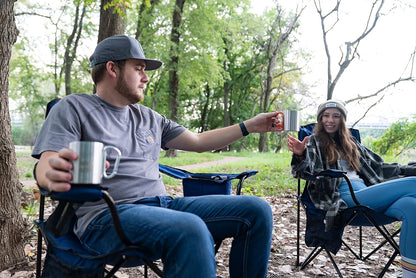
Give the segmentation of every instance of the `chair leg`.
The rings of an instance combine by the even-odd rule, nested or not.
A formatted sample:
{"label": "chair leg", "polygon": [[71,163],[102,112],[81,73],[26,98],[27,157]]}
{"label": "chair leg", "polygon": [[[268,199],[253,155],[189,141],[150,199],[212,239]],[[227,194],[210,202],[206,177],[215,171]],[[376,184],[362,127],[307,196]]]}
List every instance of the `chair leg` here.
{"label": "chair leg", "polygon": [[311,262],[312,262],[317,255],[323,250],[325,250],[338,275],[341,278],[343,277],[340,270],[335,261],[332,254],[327,250],[321,247],[315,247],[305,260],[301,265],[299,269],[302,270]]}
{"label": "chair leg", "polygon": [[[41,231],[39,227],[37,227],[38,238],[37,241],[37,250],[36,269],[36,278],[40,278],[41,274],[42,261],[41,260],[42,254],[42,250],[43,236]],[[40,224],[44,219],[45,196],[41,194],[40,198],[39,211],[39,216],[38,220]]]}
{"label": "chair leg", "polygon": [[304,262],[302,262],[300,266],[300,270],[304,269],[312,260],[324,249],[321,247],[315,247],[310,253],[307,257]]}
{"label": "chair leg", "polygon": [[326,252],[332,263],[340,278],[342,278],[343,277],[333,257],[329,251],[325,249]]}
{"label": "chair leg", "polygon": [[221,246],[222,242],[220,239],[219,241],[215,242],[215,254],[217,254]]}
{"label": "chair leg", "polygon": [[[361,244],[363,243],[360,243],[360,255],[357,255],[355,251],[343,240],[341,239],[343,245],[353,254],[355,258],[362,260],[362,249]],[[362,238],[360,235],[360,242]]]}
{"label": "chair leg", "polygon": [[300,264],[300,208],[301,204],[300,197],[300,188],[301,184],[300,183],[300,179],[298,179],[298,185],[297,204],[297,255],[295,265],[295,267],[298,267]]}
{"label": "chair leg", "polygon": [[396,249],[395,252],[393,254],[390,258],[388,262],[385,266],[382,271],[379,275],[378,278],[382,278],[390,266],[393,262],[396,257],[399,253]]}
{"label": "chair leg", "polygon": [[127,259],[127,257],[123,255],[122,257],[113,267],[107,274],[105,277],[105,278],[109,278],[114,276],[116,272],[117,272]]}
{"label": "chair leg", "polygon": [[362,231],[362,226],[359,226],[359,259],[362,259],[363,257],[363,244],[362,240],[363,242]]}
{"label": "chair leg", "polygon": [[163,273],[153,261],[149,260],[144,260],[145,264],[160,277],[164,277]]}
{"label": "chair leg", "polygon": [[[374,249],[361,260],[365,261],[366,260],[376,252],[388,242],[388,241],[389,240],[385,239]],[[396,230],[393,234],[390,235],[390,234],[384,226],[382,226],[384,229],[386,233],[386,235],[389,235],[392,240],[400,231],[400,229]],[[396,249],[395,250],[398,254],[396,247],[398,248],[398,246],[394,247],[394,246],[392,247]]]}
{"label": "chair leg", "polygon": [[36,278],[40,278],[41,272],[42,263],[41,259],[42,247],[42,240],[43,242],[42,234],[39,228],[38,229],[37,250],[36,268]]}

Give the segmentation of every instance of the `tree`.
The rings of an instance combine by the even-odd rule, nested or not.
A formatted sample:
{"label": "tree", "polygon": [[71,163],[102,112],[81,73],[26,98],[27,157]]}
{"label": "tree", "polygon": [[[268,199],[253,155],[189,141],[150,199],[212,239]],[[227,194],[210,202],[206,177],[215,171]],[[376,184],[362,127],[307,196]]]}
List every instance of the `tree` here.
{"label": "tree", "polygon": [[[87,9],[85,17],[81,22],[83,4],[100,3],[100,33],[98,41],[107,36],[123,33],[134,34],[140,40],[147,57],[161,59],[166,64],[160,70],[148,72],[150,81],[146,86],[144,104],[197,132],[234,124],[259,113],[262,94],[260,73],[265,70],[268,62],[264,54],[265,50],[264,46],[272,23],[264,24],[264,19],[249,12],[249,0],[190,0],[182,3],[182,9],[175,9],[176,1],[144,0],[135,2],[119,0],[98,1],[94,0],[75,0],[54,6],[55,13],[49,13],[48,7],[36,6],[32,8],[21,8],[23,14],[47,17],[51,24],[45,24],[47,28],[51,27],[56,31],[50,33],[52,57],[56,58],[49,63],[50,67],[27,64],[24,72],[20,70],[25,66],[24,57],[18,56],[21,62],[15,72],[15,80],[19,80],[21,72],[30,77],[23,85],[18,82],[13,93],[20,97],[20,103],[33,104],[50,96],[51,80],[56,80],[56,93],[63,94],[64,79],[69,92],[77,92],[90,93],[92,86],[90,81],[87,57],[76,55],[78,37],[80,46],[94,35],[95,30],[90,22],[91,9]],[[283,46],[277,54],[276,70],[268,104],[265,104],[266,109],[274,109],[282,100],[279,96],[287,93],[282,90],[290,79],[287,74],[279,74],[287,71],[291,66],[281,58],[291,49],[288,44],[282,42]],[[257,149],[258,136],[254,135],[235,143],[236,148]],[[33,50],[24,43],[23,56]],[[282,18],[282,26],[288,25],[288,18]],[[285,30],[283,26],[281,30],[274,30],[276,36]],[[180,23],[175,19],[180,12]],[[120,24],[108,24],[108,22],[120,22]],[[44,71],[49,78],[43,79]],[[37,77],[36,68],[41,68]],[[43,96],[34,99],[35,94]],[[267,141],[275,140],[268,136]],[[112,16],[114,20],[105,20]],[[84,27],[81,34],[81,23]],[[43,111],[39,111],[39,115],[43,115]],[[42,76],[42,82],[37,82]]]}
{"label": "tree", "polygon": [[24,259],[24,247],[25,235],[27,231],[20,209],[20,199],[22,188],[18,178],[18,171],[16,163],[16,157],[12,140],[11,129],[11,123],[8,106],[8,87],[9,65],[11,54],[12,46],[16,41],[18,35],[18,31],[16,27],[13,9],[15,0],[0,1],[0,34],[0,66],[2,69],[0,73],[0,176],[2,177],[0,181],[0,193],[2,200],[0,204],[0,246],[2,246],[0,253],[0,269],[4,269],[21,261]]}
{"label": "tree", "polygon": [[[332,54],[330,50],[330,46],[328,40],[328,32],[333,31],[340,18],[339,14],[342,0],[337,0],[333,7],[328,9],[330,12],[324,12],[324,8],[320,0],[314,0],[315,7],[320,19],[323,40],[325,52],[327,59],[327,99],[332,99],[334,95],[336,85],[344,73],[354,60],[360,57],[358,48],[362,42],[375,28],[382,15],[382,12],[385,1],[383,0],[374,0],[368,10],[368,16],[363,30],[354,40],[346,41],[343,47],[340,47],[341,55],[338,64],[338,70],[333,72]],[[359,95],[356,97],[346,101],[348,103],[356,101],[378,97],[364,112],[361,118],[356,121],[353,126],[363,119],[370,109],[376,106],[384,97],[384,93],[387,89],[396,85],[401,82],[408,81],[414,82],[416,80],[413,74],[413,68],[415,57],[416,47],[410,58],[410,70],[408,76],[401,76],[395,80],[383,86],[375,92],[364,95]],[[336,77],[332,77],[334,73]]]}
{"label": "tree", "polygon": [[119,35],[124,34],[125,28],[125,22],[124,17],[126,10],[125,2],[117,0],[101,0],[100,11],[100,19],[98,37],[98,42],[99,42],[108,37],[115,35]]}
{"label": "tree", "polygon": [[[176,0],[175,5],[173,12],[172,19],[171,44],[169,67],[169,85],[170,89],[169,96],[169,109],[171,112],[169,116],[174,121],[178,121],[178,109],[179,79],[178,75],[179,59],[179,46],[181,34],[180,32],[180,28],[182,20],[182,14],[185,0]],[[171,157],[177,156],[176,150],[169,150],[166,152],[166,156]]]}
{"label": "tree", "polygon": [[390,128],[386,131],[384,135],[376,141],[373,142],[373,146],[374,150],[382,155],[393,154],[397,156],[409,150],[414,150],[416,147],[416,116],[414,116],[412,122],[410,122],[406,119],[402,119],[397,122],[392,124]]}
{"label": "tree", "polygon": [[69,96],[72,92],[71,87],[71,76],[72,68],[75,57],[77,54],[77,50],[79,42],[83,28],[83,21],[85,17],[87,6],[84,1],[81,9],[81,1],[75,1],[75,8],[76,10],[73,25],[72,33],[68,36],[66,45],[65,50],[63,67],[65,79],[65,94]]}
{"label": "tree", "polygon": [[[264,70],[261,75],[265,77],[261,85],[260,112],[269,112],[271,105],[273,102],[272,95],[273,91],[277,91],[277,93],[274,97],[275,100],[278,96],[279,90],[277,90],[281,83],[282,76],[291,71],[299,70],[299,68],[286,69],[284,61],[286,57],[288,43],[290,34],[296,29],[297,23],[302,11],[302,10],[298,13],[293,15],[285,21],[283,10],[278,5],[276,8],[276,16],[268,30],[267,38],[264,43],[265,63]],[[259,145],[259,151],[264,152],[268,150],[267,141],[267,134],[260,134]],[[277,66],[278,59],[280,59],[281,66]]]}

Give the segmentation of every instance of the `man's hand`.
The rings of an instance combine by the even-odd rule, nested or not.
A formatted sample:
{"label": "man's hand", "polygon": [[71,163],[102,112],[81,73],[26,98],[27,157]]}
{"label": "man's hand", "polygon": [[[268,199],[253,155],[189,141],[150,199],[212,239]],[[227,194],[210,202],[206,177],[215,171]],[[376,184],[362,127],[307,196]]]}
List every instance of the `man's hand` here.
{"label": "man's hand", "polygon": [[[78,155],[73,151],[67,148],[63,148],[58,152],[48,151],[44,152],[41,156],[38,164],[36,168],[36,175],[39,186],[49,191],[62,192],[70,190],[71,187],[70,182],[72,179],[72,175],[70,172],[73,168],[72,161],[78,159]],[[105,166],[106,170],[110,165],[108,161],[106,161]]]}
{"label": "man's hand", "polygon": [[72,174],[69,172],[73,169],[72,161],[77,159],[78,155],[74,152],[66,148],[62,148],[59,152],[55,152],[49,151],[42,153],[38,165],[36,169],[36,174],[39,185],[43,188],[49,191],[61,192],[70,190],[71,187],[70,182],[72,179]]}
{"label": "man's hand", "polygon": [[279,131],[280,130],[276,127],[280,124],[280,120],[277,116],[277,112],[271,112],[267,113],[261,113],[250,119],[245,121],[244,122],[249,133],[262,133]]}

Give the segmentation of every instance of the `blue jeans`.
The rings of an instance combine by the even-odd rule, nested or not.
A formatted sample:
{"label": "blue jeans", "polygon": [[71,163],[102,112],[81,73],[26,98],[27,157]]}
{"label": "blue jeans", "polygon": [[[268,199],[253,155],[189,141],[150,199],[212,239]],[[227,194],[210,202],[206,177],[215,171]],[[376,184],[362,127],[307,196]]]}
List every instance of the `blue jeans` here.
{"label": "blue jeans", "polygon": [[[402,221],[400,236],[400,251],[401,255],[412,259],[416,259],[416,177],[406,177],[385,182],[368,187],[361,181],[352,180],[353,189],[358,201],[363,205],[365,205],[388,216],[396,218]],[[339,188],[342,199],[346,202],[349,207],[355,205],[349,192],[347,183],[345,181],[340,184]]]}
{"label": "blue jeans", "polygon": [[[228,238],[233,238],[229,262],[230,277],[246,278],[266,277],[268,260],[271,246],[271,238],[273,223],[271,208],[267,202],[257,197],[249,196],[211,195],[207,196],[177,198],[165,197],[157,197],[141,200],[134,204],[122,204],[117,206],[124,232],[131,241],[144,247],[149,257],[154,259],[161,258],[164,266],[164,274],[166,278],[173,277],[212,278],[216,277],[216,268],[214,242]],[[113,227],[110,213],[107,209],[91,222],[81,238],[81,242],[89,249],[98,254],[119,250],[124,247],[118,238]]]}

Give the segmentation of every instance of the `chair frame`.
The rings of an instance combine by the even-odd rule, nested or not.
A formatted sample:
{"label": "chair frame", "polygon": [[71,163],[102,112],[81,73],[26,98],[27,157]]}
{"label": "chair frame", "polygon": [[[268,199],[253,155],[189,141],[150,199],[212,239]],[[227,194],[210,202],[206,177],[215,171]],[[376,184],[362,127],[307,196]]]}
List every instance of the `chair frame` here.
{"label": "chair frame", "polygon": [[[297,252],[295,266],[304,269],[320,252],[324,250],[328,256],[338,275],[342,278],[342,275],[331,252],[323,247],[315,247],[306,258],[303,262],[300,262],[300,214],[301,206],[306,209],[302,202],[301,197],[303,191],[307,190],[307,187],[310,181],[321,178],[342,178],[347,182],[350,193],[356,206],[354,208],[356,209],[344,226],[348,226],[357,216],[361,215],[365,217],[369,223],[377,229],[384,239],[378,246],[366,255],[363,254],[362,224],[358,226],[359,246],[358,253],[341,238],[341,246],[345,246],[354,256],[356,258],[365,261],[388,242],[393,247],[394,251],[388,262],[381,272],[378,277],[383,277],[385,273],[392,263],[396,256],[400,254],[399,246],[394,239],[400,232],[400,228],[392,233],[390,233],[384,225],[378,225],[376,221],[369,213],[370,211],[381,215],[368,207],[361,205],[358,201],[353,190],[351,182],[345,172],[335,169],[325,170],[315,176],[305,178],[305,187],[302,192],[302,183],[300,178],[298,179],[297,194]],[[311,123],[300,127],[299,134],[299,139],[302,140],[302,132],[306,134],[312,131],[315,123]],[[350,128],[351,135],[355,137],[360,142],[361,140],[359,130],[352,128]]]}
{"label": "chair frame", "polygon": [[[356,253],[345,241],[341,239],[342,243],[354,256],[356,258],[360,260],[365,261],[388,242],[393,247],[394,251],[389,260],[379,275],[379,278],[383,277],[386,272],[396,257],[396,256],[400,254],[399,246],[393,238],[400,233],[400,228],[392,233],[390,233],[384,225],[378,225],[376,221],[372,215],[370,215],[369,211],[376,212],[368,207],[360,204],[355,195],[353,189],[351,182],[345,172],[338,170],[332,169],[330,170],[324,170],[315,177],[316,179],[323,178],[331,178],[342,177],[347,183],[353,200],[356,205],[354,208],[354,212],[345,225],[346,226],[350,224],[358,215],[363,215],[378,231],[382,235],[384,239],[379,245],[365,256],[363,254],[362,229],[363,226],[358,226],[359,230],[359,254]],[[303,262],[300,262],[300,208],[302,206],[301,196],[302,192],[301,187],[301,179],[298,179],[297,212],[297,253],[295,266],[302,270],[322,251],[324,250],[329,258],[339,277],[343,277],[339,269],[331,252],[323,247],[315,247],[307,256]],[[307,190],[308,182],[311,180],[306,180],[306,184],[304,190]]]}
{"label": "chair frame", "polygon": [[[99,187],[96,189],[101,191],[102,197],[107,204],[110,211],[116,232],[122,242],[127,246],[124,250],[116,253],[121,253],[125,250],[136,250],[141,251],[141,247],[130,242],[130,241],[126,236],[123,231],[114,201],[105,188]],[[47,242],[47,235],[43,234],[41,228],[42,224],[46,223],[44,207],[45,205],[46,192],[42,190],[40,200],[39,218],[34,222],[38,228],[37,247],[36,276],[36,278],[39,278],[41,274],[42,264],[41,255],[42,257],[43,237]],[[143,257],[137,259],[139,264],[144,264],[144,277],[148,278],[148,268],[152,269],[159,277],[163,277],[163,271],[152,261]],[[119,260],[109,271],[105,270],[107,272],[105,278],[113,277],[117,271],[121,268],[128,258],[126,255],[121,255]],[[72,204],[71,202],[67,202],[63,211],[59,218],[57,225],[58,230],[65,219],[67,210]],[[54,193],[50,193],[53,199]],[[88,259],[95,259],[92,257]],[[89,188],[88,186],[84,188]]]}

